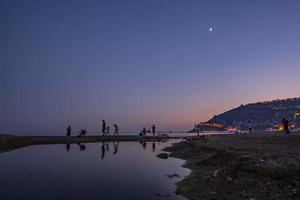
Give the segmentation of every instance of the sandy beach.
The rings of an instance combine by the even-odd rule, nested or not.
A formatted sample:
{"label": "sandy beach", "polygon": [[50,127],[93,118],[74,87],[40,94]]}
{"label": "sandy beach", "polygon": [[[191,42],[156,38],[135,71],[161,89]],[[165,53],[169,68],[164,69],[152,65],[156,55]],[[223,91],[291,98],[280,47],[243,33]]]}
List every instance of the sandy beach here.
{"label": "sandy beach", "polygon": [[287,136],[279,134],[227,135],[218,135],[193,139],[175,144],[171,147],[166,148],[167,151],[171,152],[171,156],[186,160],[185,167],[190,168],[193,172],[183,180],[177,184],[177,192],[185,196],[189,199],[240,199],[255,200],[276,199],[280,200],[287,199],[300,199],[300,134],[295,133]]}

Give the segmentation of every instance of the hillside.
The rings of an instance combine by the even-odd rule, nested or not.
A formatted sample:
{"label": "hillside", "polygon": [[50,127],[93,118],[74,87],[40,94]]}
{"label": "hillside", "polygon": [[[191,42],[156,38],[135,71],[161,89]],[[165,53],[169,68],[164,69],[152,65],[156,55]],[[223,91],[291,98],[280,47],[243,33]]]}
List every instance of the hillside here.
{"label": "hillside", "polygon": [[211,119],[206,122],[202,122],[196,125],[190,132],[195,132],[197,127],[200,131],[217,130],[226,130],[232,127],[237,127],[243,130],[248,129],[248,121],[251,120],[252,126],[254,130],[279,130],[281,127],[281,122],[283,117],[286,117],[291,123],[291,128],[300,128],[300,98],[292,98],[288,99],[260,102],[243,105],[218,115],[216,115]]}

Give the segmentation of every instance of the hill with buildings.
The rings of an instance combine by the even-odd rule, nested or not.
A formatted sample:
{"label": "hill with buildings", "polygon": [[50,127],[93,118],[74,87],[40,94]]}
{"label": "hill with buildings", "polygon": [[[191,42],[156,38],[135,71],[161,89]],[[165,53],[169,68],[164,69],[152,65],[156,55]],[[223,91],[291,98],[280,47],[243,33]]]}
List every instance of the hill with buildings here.
{"label": "hill with buildings", "polygon": [[206,122],[202,122],[195,125],[191,132],[202,131],[211,131],[222,130],[222,131],[237,127],[242,130],[248,130],[248,122],[250,119],[253,130],[280,130],[282,127],[281,123],[283,116],[289,120],[291,128],[300,128],[300,98],[291,98],[289,99],[281,99],[269,101],[253,103],[245,105],[242,105],[238,107],[218,115],[216,115],[211,119]]}

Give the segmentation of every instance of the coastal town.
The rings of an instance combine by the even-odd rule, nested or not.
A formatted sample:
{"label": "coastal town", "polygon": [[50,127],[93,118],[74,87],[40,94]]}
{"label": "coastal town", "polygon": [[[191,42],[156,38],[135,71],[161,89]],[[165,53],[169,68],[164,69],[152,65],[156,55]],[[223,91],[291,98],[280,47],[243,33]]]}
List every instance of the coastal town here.
{"label": "coastal town", "polygon": [[290,98],[288,99],[280,99],[271,101],[267,101],[255,103],[251,103],[246,105],[242,105],[229,111],[223,113],[215,116],[211,119],[206,122],[202,122],[195,124],[193,129],[189,132],[206,131],[227,131],[235,128],[243,130],[247,130],[249,120],[251,120],[251,124],[253,129],[260,132],[264,131],[268,132],[277,131],[283,131],[283,126],[281,122],[283,117],[285,117],[289,120],[290,124],[289,125],[291,130],[296,131],[300,131],[300,98]]}

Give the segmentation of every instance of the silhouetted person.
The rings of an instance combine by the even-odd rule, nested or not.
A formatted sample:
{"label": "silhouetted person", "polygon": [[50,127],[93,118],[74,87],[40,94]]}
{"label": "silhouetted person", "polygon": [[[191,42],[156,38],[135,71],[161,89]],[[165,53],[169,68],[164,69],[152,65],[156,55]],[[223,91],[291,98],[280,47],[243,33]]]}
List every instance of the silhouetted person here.
{"label": "silhouetted person", "polygon": [[282,123],[284,127],[284,130],[285,134],[289,134],[290,133],[289,128],[289,121],[285,118],[283,118]]}
{"label": "silhouetted person", "polygon": [[152,151],[155,152],[156,145],[154,141],[152,144]]}
{"label": "silhouetted person", "polygon": [[106,135],[110,135],[110,128],[111,127],[107,126],[106,131]]}
{"label": "silhouetted person", "polygon": [[106,132],[106,124],[105,120],[102,120],[102,132],[104,136]]}
{"label": "silhouetted person", "polygon": [[101,158],[103,160],[105,156],[105,145],[103,141],[101,148],[102,151]]}
{"label": "silhouetted person", "polygon": [[66,149],[68,153],[70,149],[70,144],[68,144],[70,143],[66,144]]}
{"label": "silhouetted person", "polygon": [[81,129],[80,134],[76,137],[81,137],[86,135],[87,134],[87,130],[85,129]]}
{"label": "silhouetted person", "polygon": [[114,135],[119,135],[119,129],[117,125],[115,123],[114,125]]}
{"label": "silhouetted person", "polygon": [[119,142],[113,142],[114,148],[114,153],[113,151],[114,156],[116,153],[117,155],[118,149]]}
{"label": "silhouetted person", "polygon": [[248,122],[248,127],[250,135],[252,132],[252,124],[250,119]]}
{"label": "silhouetted person", "polygon": [[145,136],[146,136],[147,131],[145,127],[143,127],[142,131],[142,135]]}
{"label": "silhouetted person", "polygon": [[152,132],[153,136],[155,136],[156,130],[156,128],[154,124],[152,126]]}
{"label": "silhouetted person", "polygon": [[71,136],[71,126],[69,125],[66,130],[67,132],[66,136],[67,134],[67,136]]}

